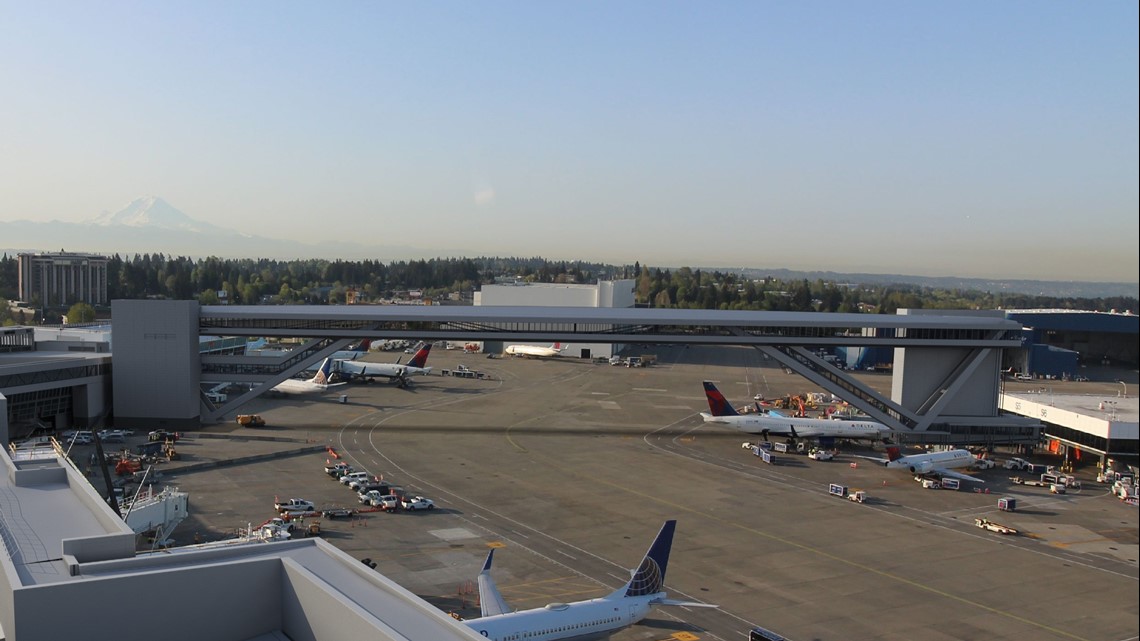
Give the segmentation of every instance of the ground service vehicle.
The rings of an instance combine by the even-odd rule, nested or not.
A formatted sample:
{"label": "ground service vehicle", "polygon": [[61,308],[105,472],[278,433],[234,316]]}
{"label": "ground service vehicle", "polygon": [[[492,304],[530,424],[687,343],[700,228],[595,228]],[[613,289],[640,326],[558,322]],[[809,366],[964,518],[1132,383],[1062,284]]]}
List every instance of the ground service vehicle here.
{"label": "ground service vehicle", "polygon": [[260,427],[265,425],[265,421],[260,415],[254,414],[248,414],[244,415],[238,415],[235,422],[244,427]]}
{"label": "ground service vehicle", "polygon": [[299,498],[292,498],[285,501],[275,501],[274,506],[278,512],[284,511],[297,512],[302,512],[315,511],[315,505],[313,502]]}
{"label": "ground service vehicle", "polygon": [[356,471],[354,467],[349,464],[341,462],[325,466],[324,471],[331,477],[337,479],[352,472]]}
{"label": "ground service vehicle", "polygon": [[814,449],[808,453],[808,457],[814,460],[825,461],[834,460],[834,455],[830,451],[821,449]]}
{"label": "ground service vehicle", "polygon": [[401,507],[405,510],[411,511],[422,510],[430,510],[434,509],[434,502],[431,500],[421,496],[415,496],[410,498],[406,497],[401,501]]}
{"label": "ground service vehicle", "polygon": [[847,497],[851,501],[859,503],[863,503],[867,500],[866,492],[861,490],[855,490],[857,491],[850,492]]}
{"label": "ground service vehicle", "polygon": [[353,471],[339,477],[339,482],[347,486],[354,481],[366,480],[369,478],[369,474],[364,471]]}
{"label": "ground service vehicle", "polygon": [[326,518],[350,518],[356,514],[356,510],[348,508],[331,508],[322,511],[322,515]]}
{"label": "ground service vehicle", "polygon": [[748,641],[787,641],[786,638],[773,632],[763,628],[752,628],[749,632]]}
{"label": "ground service vehicle", "polygon": [[1011,458],[1003,464],[1004,469],[1011,470],[1027,470],[1031,464],[1026,460],[1019,458]]}
{"label": "ground service vehicle", "polygon": [[986,529],[990,531],[1005,535],[1015,534],[1019,533],[1016,529],[991,521],[984,517],[975,518],[975,525],[980,528]]}
{"label": "ground service vehicle", "polygon": [[399,507],[399,498],[395,495],[389,494],[387,495],[381,495],[371,499],[370,504],[375,507],[379,507],[382,511],[396,511]]}

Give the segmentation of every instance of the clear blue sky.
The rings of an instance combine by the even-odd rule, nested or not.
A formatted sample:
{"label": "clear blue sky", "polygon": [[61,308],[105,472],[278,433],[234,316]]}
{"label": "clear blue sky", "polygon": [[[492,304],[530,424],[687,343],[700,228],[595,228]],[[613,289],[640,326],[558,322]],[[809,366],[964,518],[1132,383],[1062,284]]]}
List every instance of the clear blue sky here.
{"label": "clear blue sky", "polygon": [[194,218],[260,236],[316,240],[344,238],[493,254],[665,265],[779,267],[942,275],[1138,281],[1138,3],[1134,1],[782,2],[34,2],[0,1],[0,220],[84,221],[142,195],[158,195]]}

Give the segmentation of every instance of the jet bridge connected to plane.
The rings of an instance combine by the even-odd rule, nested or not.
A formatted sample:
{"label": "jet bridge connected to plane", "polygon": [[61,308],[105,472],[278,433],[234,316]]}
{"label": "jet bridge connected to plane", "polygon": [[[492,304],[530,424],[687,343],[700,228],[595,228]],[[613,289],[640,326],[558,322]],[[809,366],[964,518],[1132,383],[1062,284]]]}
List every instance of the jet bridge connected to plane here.
{"label": "jet bridge connected to plane", "polygon": [[[898,432],[900,441],[946,443],[1032,443],[1038,440],[1040,424],[1023,417],[1000,415],[998,408],[1001,349],[1021,346],[1021,325],[998,314],[909,311],[889,315],[624,308],[452,306],[204,306],[184,301],[115,301],[134,305],[193,304],[196,323],[194,341],[201,335],[308,339],[304,345],[279,357],[194,355],[195,390],[199,395],[202,383],[240,382],[256,385],[252,390],[199,412],[200,420],[213,422],[289,377],[357,339],[408,339],[460,341],[720,345],[751,346]],[[891,398],[886,398],[818,355],[818,351],[838,347],[892,347],[895,351]],[[141,336],[120,336],[117,313],[114,329],[116,375],[120,368],[120,343],[146,339]]]}

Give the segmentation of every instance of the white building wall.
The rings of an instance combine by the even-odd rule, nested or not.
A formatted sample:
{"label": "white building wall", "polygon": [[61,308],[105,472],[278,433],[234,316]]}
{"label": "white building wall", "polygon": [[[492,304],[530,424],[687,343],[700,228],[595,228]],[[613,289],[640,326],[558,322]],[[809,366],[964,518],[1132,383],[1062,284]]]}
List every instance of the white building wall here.
{"label": "white building wall", "polygon": [[[596,285],[533,283],[510,285],[485,285],[474,295],[474,305],[495,306],[587,307],[592,308],[633,308],[635,301],[635,282],[632,278],[612,281],[601,281]],[[621,351],[623,346],[606,343],[571,343],[563,356],[586,358],[602,357],[607,358]]]}

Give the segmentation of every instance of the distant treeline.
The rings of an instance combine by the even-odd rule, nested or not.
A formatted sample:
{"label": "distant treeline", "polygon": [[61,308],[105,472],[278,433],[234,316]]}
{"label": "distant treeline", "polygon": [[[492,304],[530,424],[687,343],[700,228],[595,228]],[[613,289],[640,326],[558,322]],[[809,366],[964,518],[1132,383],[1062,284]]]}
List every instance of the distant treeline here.
{"label": "distant treeline", "polygon": [[[927,287],[915,285],[863,285],[846,282],[746,278],[735,271],[651,268],[638,263],[623,266],[517,257],[442,258],[384,263],[380,261],[234,259],[173,257],[159,253],[111,257],[108,266],[109,299],[168,298],[216,304],[223,290],[231,304],[343,304],[351,290],[365,302],[397,297],[410,290],[421,291],[424,297],[442,300],[456,291],[466,299],[482,285],[513,278],[526,282],[565,283],[595,283],[599,280],[634,278],[638,304],[655,307],[792,311],[893,313],[900,308],[952,309],[1009,309],[1032,308],[1138,311],[1135,297],[1066,298]],[[15,299],[18,295],[17,257],[0,257],[0,299]],[[5,303],[0,310],[0,320],[12,322]]]}

